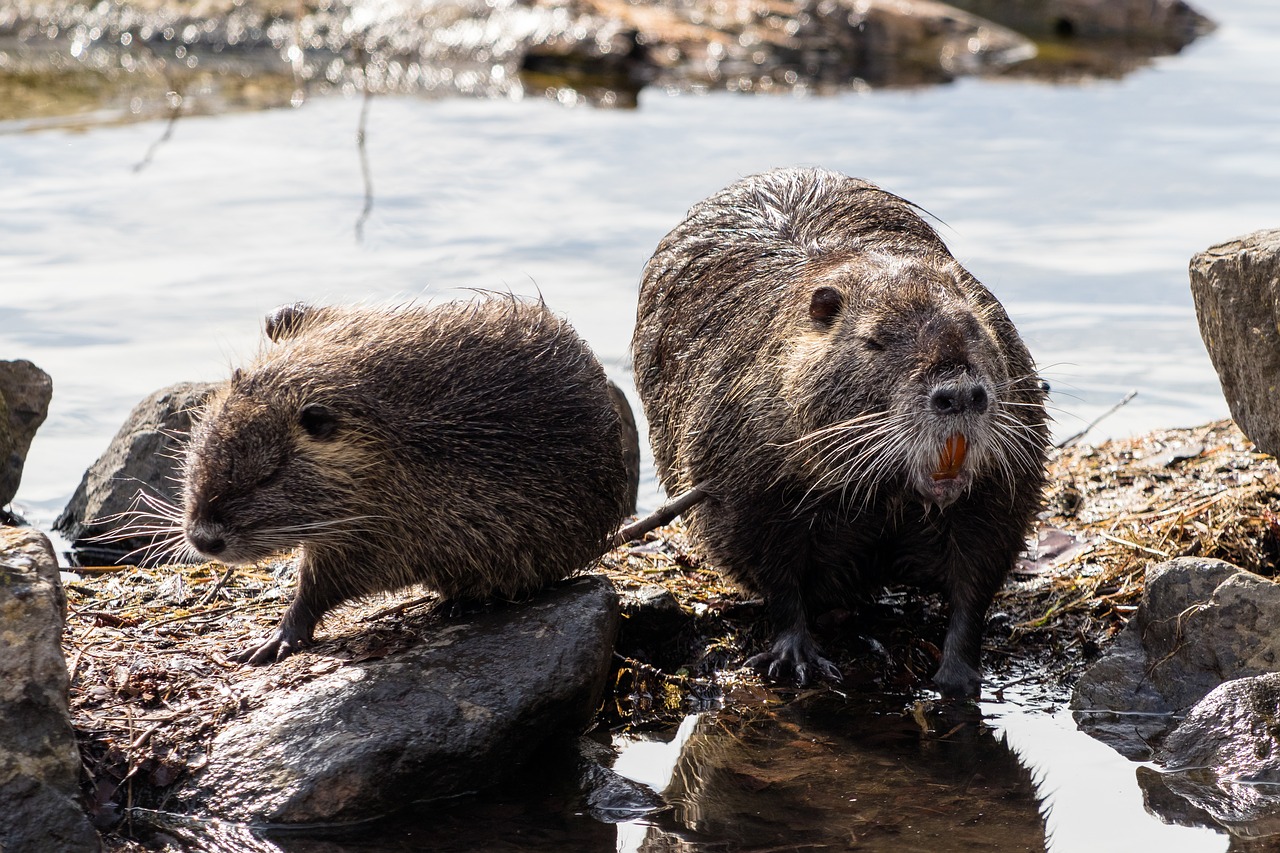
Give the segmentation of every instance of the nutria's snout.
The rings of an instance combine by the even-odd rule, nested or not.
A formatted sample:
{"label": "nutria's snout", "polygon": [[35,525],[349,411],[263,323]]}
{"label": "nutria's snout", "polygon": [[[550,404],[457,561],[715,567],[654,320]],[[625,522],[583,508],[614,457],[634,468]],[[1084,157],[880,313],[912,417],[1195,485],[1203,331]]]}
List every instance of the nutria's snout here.
{"label": "nutria's snout", "polygon": [[981,382],[967,380],[936,386],[930,394],[928,401],[931,411],[937,415],[944,416],[972,414],[979,415],[987,411],[990,394]]}
{"label": "nutria's snout", "polygon": [[994,402],[993,395],[984,381],[973,376],[940,383],[927,390],[926,408],[935,421],[936,444],[929,453],[916,477],[917,489],[926,502],[942,509],[951,505],[971,487],[979,471],[987,434],[990,428],[988,414]]}
{"label": "nutria's snout", "polygon": [[197,551],[207,557],[216,558],[223,554],[227,549],[228,542],[224,532],[220,526],[201,522],[187,524],[185,532],[186,541]]}

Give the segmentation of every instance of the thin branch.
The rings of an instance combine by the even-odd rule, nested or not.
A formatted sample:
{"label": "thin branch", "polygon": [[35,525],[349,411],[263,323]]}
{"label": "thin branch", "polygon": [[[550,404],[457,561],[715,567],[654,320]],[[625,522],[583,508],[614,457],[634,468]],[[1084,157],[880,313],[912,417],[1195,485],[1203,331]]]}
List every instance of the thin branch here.
{"label": "thin branch", "polygon": [[360,114],[359,123],[356,138],[364,186],[364,205],[355,225],[356,243],[362,243],[365,224],[371,213],[374,203],[374,192],[367,150],[367,122],[370,105],[374,94],[366,87]]}
{"label": "thin branch", "polygon": [[1138,390],[1130,390],[1122,400],[1085,426],[1085,428],[1056,445],[1058,449],[1072,447],[1102,421],[1130,402],[1137,394]]}

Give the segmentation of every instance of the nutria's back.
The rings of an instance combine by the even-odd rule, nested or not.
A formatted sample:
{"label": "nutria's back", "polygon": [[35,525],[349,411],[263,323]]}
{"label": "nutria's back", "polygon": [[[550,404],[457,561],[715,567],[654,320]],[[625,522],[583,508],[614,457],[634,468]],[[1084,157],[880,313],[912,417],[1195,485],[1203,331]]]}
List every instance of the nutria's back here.
{"label": "nutria's back", "polygon": [[311,607],[321,613],[337,600],[421,582],[451,598],[519,597],[592,562],[625,513],[627,477],[622,460],[620,423],[610,401],[603,369],[573,329],[541,304],[491,296],[474,301],[399,309],[293,307],[270,318],[267,330],[277,340],[211,400],[192,437],[186,469],[187,538],[202,552],[230,563],[251,560],[299,544],[304,548],[298,595],[316,595]]}

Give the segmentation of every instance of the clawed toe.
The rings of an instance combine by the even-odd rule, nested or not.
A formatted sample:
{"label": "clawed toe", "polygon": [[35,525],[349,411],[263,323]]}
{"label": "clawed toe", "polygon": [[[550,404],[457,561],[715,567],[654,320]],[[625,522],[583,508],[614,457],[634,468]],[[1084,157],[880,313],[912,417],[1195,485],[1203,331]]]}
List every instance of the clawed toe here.
{"label": "clawed toe", "polygon": [[803,657],[775,650],[758,654],[746,660],[745,665],[762,677],[774,682],[790,682],[802,687],[810,684],[814,673],[829,681],[839,682],[843,680],[842,672],[832,661],[815,654]]}
{"label": "clawed toe", "polygon": [[308,644],[298,638],[286,637],[283,632],[278,632],[268,640],[260,644],[251,646],[237,653],[230,656],[231,660],[253,666],[264,666],[284,659]]}

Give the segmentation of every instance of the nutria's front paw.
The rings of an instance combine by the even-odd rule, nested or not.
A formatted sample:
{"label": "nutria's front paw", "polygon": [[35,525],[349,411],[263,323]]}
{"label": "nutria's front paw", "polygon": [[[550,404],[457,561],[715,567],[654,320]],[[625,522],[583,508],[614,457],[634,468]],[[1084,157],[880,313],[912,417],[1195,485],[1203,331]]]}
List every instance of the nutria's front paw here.
{"label": "nutria's front paw", "polygon": [[943,696],[950,698],[979,698],[981,680],[978,672],[975,668],[956,657],[950,658],[944,657],[942,664],[932,680]]}
{"label": "nutria's front paw", "polygon": [[240,663],[247,663],[252,666],[261,666],[282,660],[300,649],[305,648],[309,643],[306,639],[281,629],[276,631],[271,638],[260,644],[252,646],[230,656],[230,659]]}
{"label": "nutria's front paw", "polygon": [[821,655],[819,648],[806,631],[804,634],[788,633],[778,639],[771,650],[754,656],[747,660],[745,665],[763,677],[775,682],[792,681],[799,686],[807,686],[815,673],[825,679],[837,682],[842,681],[842,674],[836,665]]}

